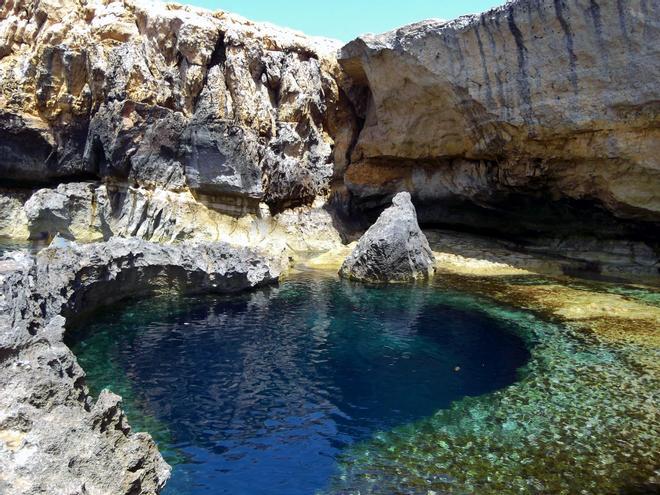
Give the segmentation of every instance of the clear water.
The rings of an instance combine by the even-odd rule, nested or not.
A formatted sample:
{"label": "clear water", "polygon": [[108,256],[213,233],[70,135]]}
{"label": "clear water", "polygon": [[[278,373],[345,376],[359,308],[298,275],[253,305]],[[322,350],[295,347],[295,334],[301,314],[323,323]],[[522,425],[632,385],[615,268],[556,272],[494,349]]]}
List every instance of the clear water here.
{"label": "clear water", "polygon": [[0,236],[0,257],[12,251],[25,251],[35,253],[47,245],[47,243],[36,241],[24,241],[13,239],[8,238]]}
{"label": "clear water", "polygon": [[451,294],[429,287],[367,287],[333,279],[301,275],[275,287],[239,295],[154,299],[131,303],[104,312],[72,333],[74,349],[95,393],[106,387],[122,395],[133,427],[151,432],[174,469],[164,494],[218,494],[283,495],[312,494],[324,489],[339,472],[338,459],[351,446],[399,426],[427,417],[460,398],[485,394],[516,381],[517,371],[530,357],[524,342],[511,331],[511,324],[460,304]]}

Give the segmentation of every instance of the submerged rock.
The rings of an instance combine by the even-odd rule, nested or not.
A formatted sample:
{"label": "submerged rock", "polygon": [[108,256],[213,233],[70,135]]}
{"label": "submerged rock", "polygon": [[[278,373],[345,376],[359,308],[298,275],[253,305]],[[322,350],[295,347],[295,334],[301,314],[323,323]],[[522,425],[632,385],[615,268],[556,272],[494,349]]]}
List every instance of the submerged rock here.
{"label": "submerged rock", "polygon": [[343,263],[339,272],[342,277],[369,282],[404,282],[430,278],[434,271],[434,257],[425,236],[418,225],[415,209],[408,192],[401,192],[392,199],[392,206],[383,211],[377,220],[360,239],[356,247]]}
{"label": "submerged rock", "polygon": [[232,247],[223,243],[195,243],[165,246],[140,240],[115,238],[105,243],[84,245],[62,243],[62,247],[48,247],[34,257],[24,253],[14,253],[0,259],[0,492],[6,495],[54,493],[156,494],[169,476],[169,469],[149,434],[132,432],[123,411],[120,397],[104,390],[94,403],[85,384],[84,372],[63,340],[66,323],[101,306],[129,297],[164,291],[189,292],[232,292],[275,281],[279,275],[279,264],[247,249]]}

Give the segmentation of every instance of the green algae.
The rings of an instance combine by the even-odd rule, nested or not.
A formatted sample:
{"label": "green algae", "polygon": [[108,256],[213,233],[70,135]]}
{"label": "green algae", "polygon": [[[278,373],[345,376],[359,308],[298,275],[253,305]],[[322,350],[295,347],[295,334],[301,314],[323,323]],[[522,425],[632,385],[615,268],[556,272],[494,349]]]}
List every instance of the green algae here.
{"label": "green algae", "polygon": [[[454,298],[456,304],[508,321],[512,329],[528,343],[532,358],[520,373],[520,380],[507,388],[485,396],[463,399],[432,416],[375,436],[348,449],[341,458],[341,475],[334,479],[326,494],[567,494],[612,494],[657,493],[660,476],[660,379],[657,366],[660,361],[660,349],[656,346],[658,329],[651,326],[643,331],[656,333],[650,341],[610,339],[607,333],[584,330],[595,321],[563,323],[531,296],[526,300],[524,286],[531,289],[560,284],[585,293],[614,294],[654,307],[659,294],[652,289],[531,276],[469,281],[463,288],[476,293],[475,284],[481,284],[481,294],[495,294],[509,306],[450,290],[451,285],[440,281],[426,293],[437,293],[438,298]],[[149,431],[161,445],[169,445],[167,427],[146,413],[138,392],[132,389],[127,379],[118,388],[116,379],[122,374],[112,366],[112,341],[106,342],[96,356],[86,353],[83,365],[93,383],[113,383],[113,390],[124,397],[128,418],[135,430]],[[596,323],[601,326],[621,326],[615,332],[638,332],[642,322],[612,316]],[[412,291],[401,289],[390,293],[389,305],[416,305]],[[124,313],[116,323],[118,331],[129,331],[140,324],[133,313]],[[152,312],[174,311],[165,298],[147,301]],[[354,288],[356,300],[366,304],[384,304],[382,298],[366,301],[358,283]],[[163,452],[171,464],[179,462],[176,452]],[[145,322],[152,317],[142,309],[137,312]],[[540,310],[535,313],[519,308],[523,306]]]}
{"label": "green algae", "polygon": [[[86,374],[86,383],[92,396],[97,398],[102,389],[108,389],[122,397],[122,406],[132,430],[148,432],[157,444],[165,460],[172,466],[185,461],[180,451],[170,447],[173,443],[171,434],[167,425],[158,419],[156,413],[149,410],[148,403],[126,374],[126,370],[116,360],[118,341],[114,336],[118,332],[126,333],[132,338],[136,336],[140,327],[154,319],[158,314],[183,312],[181,300],[172,294],[165,294],[127,305],[130,310],[108,311],[98,311],[93,313],[72,328],[68,329],[66,339]],[[112,331],[87,334],[85,322],[94,317],[94,322],[108,326]]]}
{"label": "green algae", "polygon": [[[529,312],[504,307],[466,297],[462,304],[510,321],[518,333],[530,344],[532,356],[519,381],[503,390],[481,397],[463,399],[432,417],[378,435],[351,448],[341,458],[342,474],[335,479],[327,493],[333,494],[434,493],[471,494],[597,494],[656,493],[660,463],[660,380],[654,367],[646,367],[645,363],[660,362],[660,350],[656,347],[602,340],[598,335],[540,318]],[[528,278],[527,283],[541,283]]]}

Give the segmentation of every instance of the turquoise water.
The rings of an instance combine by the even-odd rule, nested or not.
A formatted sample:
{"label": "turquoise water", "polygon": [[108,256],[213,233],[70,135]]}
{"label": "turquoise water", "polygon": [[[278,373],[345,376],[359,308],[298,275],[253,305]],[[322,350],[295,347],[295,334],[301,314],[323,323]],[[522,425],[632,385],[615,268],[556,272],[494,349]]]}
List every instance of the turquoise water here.
{"label": "turquoise water", "polygon": [[383,434],[432,417],[463,397],[486,395],[519,379],[518,369],[531,357],[512,320],[497,317],[466,301],[465,297],[427,286],[369,287],[329,278],[300,275],[277,286],[246,294],[177,298],[165,297],[130,303],[104,312],[71,333],[72,347],[88,376],[89,385],[95,394],[106,387],[122,395],[133,429],[150,431],[174,471],[164,493],[168,495],[226,494],[310,494],[329,489],[346,471],[345,462]]}
{"label": "turquoise water", "polygon": [[0,236],[0,256],[12,251],[26,251],[30,252],[35,253],[47,245],[46,243],[33,241],[22,241],[14,239],[5,238]]}

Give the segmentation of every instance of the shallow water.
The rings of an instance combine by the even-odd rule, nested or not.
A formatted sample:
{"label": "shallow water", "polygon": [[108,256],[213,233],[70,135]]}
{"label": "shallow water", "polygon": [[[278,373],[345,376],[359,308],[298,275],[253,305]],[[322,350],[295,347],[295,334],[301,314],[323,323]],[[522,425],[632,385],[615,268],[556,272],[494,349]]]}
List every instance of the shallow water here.
{"label": "shallow water", "polygon": [[[520,494],[547,495],[612,495],[657,494],[660,484],[660,387],[658,334],[660,327],[652,329],[654,297],[635,297],[644,318],[636,319],[637,313],[606,319],[566,321],[550,316],[544,301],[536,302],[533,296],[512,287],[528,286],[533,290],[555,290],[558,283],[572,287],[576,281],[543,280],[532,275],[515,280],[508,276],[458,281],[457,286],[489,295],[489,299],[481,299],[468,294],[454,293],[455,302],[465,308],[475,308],[510,324],[522,338],[532,343],[530,359],[520,380],[494,393],[458,400],[447,410],[377,435],[346,450],[341,456],[341,473],[325,493],[335,495],[404,493],[408,495],[448,494],[511,495]],[[621,293],[620,287],[604,284],[590,289],[579,281],[580,289],[599,297],[597,293]],[[435,283],[445,286],[453,283],[436,276]],[[511,302],[515,307],[494,303],[492,299]],[[614,325],[611,336],[601,325]],[[631,337],[620,340],[618,330]],[[522,306],[534,309],[537,313],[520,310]],[[644,338],[635,338],[641,332]]]}
{"label": "shallow water", "polygon": [[545,277],[537,275],[524,275],[522,276],[509,276],[507,280],[509,284],[519,285],[536,286],[540,287],[559,283],[563,286],[582,291],[593,293],[601,293],[621,295],[629,299],[653,306],[660,307],[660,291],[657,287],[641,285],[637,285],[630,283],[615,283],[601,282],[579,278],[560,278]]}
{"label": "shallow water", "polygon": [[93,393],[107,387],[123,396],[130,421],[135,430],[145,429],[154,435],[167,460],[175,467],[164,494],[311,494],[325,489],[341,474],[339,460],[356,445],[368,443],[382,432],[430,417],[460,398],[488,393],[514,382],[530,354],[511,321],[495,317],[449,292],[429,287],[368,287],[328,278],[301,275],[273,287],[246,294],[176,298],[162,297],[109,309],[73,332],[74,350],[86,372]]}
{"label": "shallow water", "polygon": [[24,241],[0,236],[0,256],[1,256],[12,251],[26,251],[34,254],[47,245],[47,243],[40,241]]}

